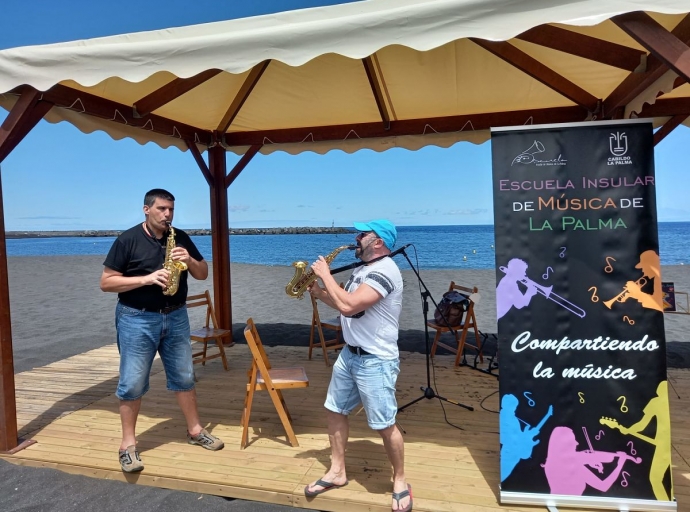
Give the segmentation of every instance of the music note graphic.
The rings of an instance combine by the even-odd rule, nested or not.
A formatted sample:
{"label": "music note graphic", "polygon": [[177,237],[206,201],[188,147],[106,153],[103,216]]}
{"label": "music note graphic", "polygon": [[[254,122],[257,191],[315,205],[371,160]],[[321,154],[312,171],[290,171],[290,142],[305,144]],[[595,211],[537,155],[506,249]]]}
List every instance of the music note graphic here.
{"label": "music note graphic", "polygon": [[591,299],[593,303],[594,302],[598,302],[600,300],[598,296],[597,295],[597,291],[598,291],[596,286],[593,286],[589,288],[588,291],[592,291],[593,290]]}
{"label": "music note graphic", "polygon": [[608,256],[605,259],[607,265],[604,269],[604,270],[606,273],[610,273],[613,271],[613,267],[609,261],[609,260],[613,261],[617,261],[615,258]]}
{"label": "music note graphic", "polygon": [[527,391],[523,393],[523,394],[528,401],[528,405],[531,407],[533,407],[537,404],[536,403],[529,395],[532,393]]}
{"label": "music note graphic", "polygon": [[617,400],[617,401],[621,401],[622,399],[622,404],[620,408],[621,412],[626,413],[627,413],[629,409],[626,404],[626,397],[624,396],[620,396]]}

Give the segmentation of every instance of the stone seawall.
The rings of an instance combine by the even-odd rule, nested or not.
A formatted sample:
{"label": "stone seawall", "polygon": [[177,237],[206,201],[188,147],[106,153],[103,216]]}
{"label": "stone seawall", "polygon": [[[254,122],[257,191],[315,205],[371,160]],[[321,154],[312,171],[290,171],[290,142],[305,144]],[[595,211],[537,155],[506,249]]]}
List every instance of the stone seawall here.
{"label": "stone seawall", "polygon": [[[337,234],[354,233],[353,229],[338,227],[288,227],[284,228],[229,228],[229,234],[234,235],[271,235],[294,234]],[[122,232],[122,230],[87,230],[83,231],[6,231],[6,239],[35,238],[74,237],[118,237]],[[191,236],[211,236],[211,229],[184,229],[185,232]]]}

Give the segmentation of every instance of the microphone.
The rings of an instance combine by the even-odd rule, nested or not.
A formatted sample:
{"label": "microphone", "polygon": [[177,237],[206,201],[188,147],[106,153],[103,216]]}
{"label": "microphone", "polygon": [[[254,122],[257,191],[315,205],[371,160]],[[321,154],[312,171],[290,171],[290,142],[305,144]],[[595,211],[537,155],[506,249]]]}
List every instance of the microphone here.
{"label": "microphone", "polygon": [[395,256],[403,252],[404,252],[405,249],[413,245],[414,244],[410,243],[403,246],[390,253],[388,256],[391,257]]}

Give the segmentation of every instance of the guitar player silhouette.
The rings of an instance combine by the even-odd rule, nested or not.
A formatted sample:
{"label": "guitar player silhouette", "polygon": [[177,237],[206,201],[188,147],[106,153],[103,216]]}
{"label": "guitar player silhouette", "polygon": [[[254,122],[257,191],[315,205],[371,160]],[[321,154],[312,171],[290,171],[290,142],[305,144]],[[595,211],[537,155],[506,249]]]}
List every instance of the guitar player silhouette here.
{"label": "guitar player silhouette", "polygon": [[[657,385],[656,396],[651,399],[643,409],[643,415],[638,422],[626,428],[618,423],[616,419],[601,417],[600,423],[614,429],[618,429],[622,434],[634,436],[654,446],[654,453],[650,467],[650,481],[656,499],[662,501],[670,501],[673,497],[673,488],[672,479],[668,478],[671,483],[670,493],[664,484],[664,478],[668,472],[670,478],[671,464],[670,437],[670,416],[668,396],[668,381],[662,381]],[[654,436],[643,435],[650,423],[654,424]]]}
{"label": "guitar player silhouette", "polygon": [[533,427],[516,416],[516,410],[519,403],[518,398],[511,394],[505,394],[501,400],[500,421],[500,438],[501,446],[500,457],[501,483],[510,475],[517,464],[522,460],[530,458],[533,449],[540,441],[536,438],[544,424],[553,413],[553,407],[549,406],[547,413],[539,423]]}

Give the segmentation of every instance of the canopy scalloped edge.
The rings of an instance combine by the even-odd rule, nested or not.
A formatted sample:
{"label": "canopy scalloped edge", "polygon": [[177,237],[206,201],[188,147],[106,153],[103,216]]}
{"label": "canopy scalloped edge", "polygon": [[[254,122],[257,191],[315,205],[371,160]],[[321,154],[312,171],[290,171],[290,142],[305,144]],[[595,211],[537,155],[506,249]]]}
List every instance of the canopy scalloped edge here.
{"label": "canopy scalloped edge", "polygon": [[[260,154],[267,155],[280,151],[295,155],[308,151],[322,155],[338,149],[349,155],[363,149],[369,149],[376,152],[383,152],[390,149],[399,148],[415,151],[429,145],[447,148],[459,142],[468,142],[479,145],[490,139],[490,130],[463,130],[454,132],[372,138],[324,141],[320,142],[307,141],[299,143],[278,144],[268,143],[262,146]],[[113,122],[81,115],[77,112],[54,106],[43,119],[52,124],[68,122],[83,133],[88,134],[100,131],[117,141],[129,138],[143,146],[149,143],[153,143],[164,149],[174,147],[183,152],[188,151],[187,143],[181,139],[151,132],[143,132],[140,128],[132,127]],[[0,107],[10,110],[19,97],[0,93]],[[229,152],[242,156],[250,146],[231,146],[224,148]],[[656,129],[670,118],[654,118],[653,123]],[[207,150],[207,146],[196,144],[201,153]],[[682,124],[690,127],[690,118]]]}
{"label": "canopy scalloped edge", "polygon": [[[362,149],[370,149],[377,152],[382,152],[396,147],[416,151],[427,145],[433,145],[446,148],[463,141],[479,144],[486,142],[490,137],[489,130],[470,130],[449,133],[397,136],[393,137],[361,139],[357,138],[341,141],[308,142],[284,144],[264,144],[259,153],[266,155],[279,151],[294,155],[307,151],[322,155],[334,150],[341,150],[346,153],[351,154]],[[143,146],[150,142],[167,149],[173,146],[181,151],[189,151],[185,140],[151,132],[144,132],[138,128],[83,115],[65,108],[53,107],[43,119],[52,124],[68,122],[83,133],[89,134],[99,131],[106,134],[116,141],[129,138]],[[10,110],[18,99],[16,96],[0,95],[0,107]],[[228,152],[241,155],[248,151],[248,146],[225,147]],[[200,152],[206,151],[206,145],[197,145]]]}

